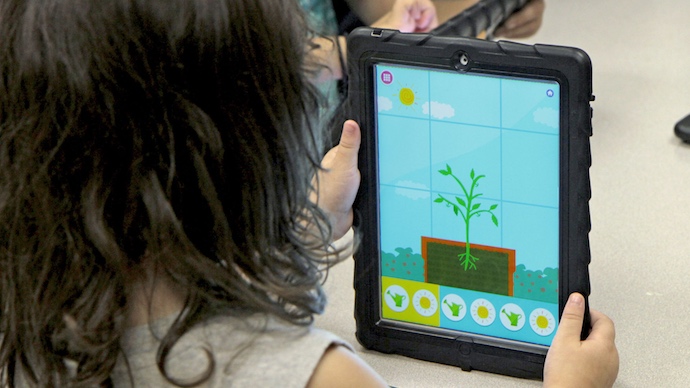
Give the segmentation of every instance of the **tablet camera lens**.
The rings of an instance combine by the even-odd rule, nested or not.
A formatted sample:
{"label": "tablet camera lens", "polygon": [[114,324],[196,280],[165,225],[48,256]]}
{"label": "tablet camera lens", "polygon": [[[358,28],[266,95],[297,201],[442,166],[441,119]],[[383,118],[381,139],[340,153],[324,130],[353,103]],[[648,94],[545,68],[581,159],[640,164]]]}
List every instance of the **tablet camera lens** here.
{"label": "tablet camera lens", "polygon": [[466,54],[462,54],[460,57],[460,65],[465,66],[467,66],[469,63],[469,59],[467,55]]}
{"label": "tablet camera lens", "polygon": [[458,63],[461,67],[465,67],[470,64],[470,58],[466,55],[468,54],[460,54],[460,57]]}

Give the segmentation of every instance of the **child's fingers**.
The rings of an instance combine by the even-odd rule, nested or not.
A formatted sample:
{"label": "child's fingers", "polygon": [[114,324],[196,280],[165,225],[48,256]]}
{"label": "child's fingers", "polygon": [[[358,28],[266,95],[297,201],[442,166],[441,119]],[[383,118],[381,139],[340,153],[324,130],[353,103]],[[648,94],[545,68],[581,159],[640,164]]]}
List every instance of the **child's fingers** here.
{"label": "child's fingers", "polygon": [[592,329],[588,337],[588,339],[611,342],[615,341],[615,328],[612,320],[605,315],[595,310],[590,309],[591,320],[592,324]]}
{"label": "child's fingers", "polygon": [[585,305],[584,297],[578,293],[572,293],[567,302],[560,320],[558,330],[554,339],[554,342],[559,341],[570,341],[575,340],[580,341],[580,335],[584,319]]}
{"label": "child's fingers", "polygon": [[343,125],[343,129],[335,157],[334,163],[340,164],[344,167],[356,168],[358,163],[358,154],[361,143],[361,131],[359,125],[353,120],[347,120]]}

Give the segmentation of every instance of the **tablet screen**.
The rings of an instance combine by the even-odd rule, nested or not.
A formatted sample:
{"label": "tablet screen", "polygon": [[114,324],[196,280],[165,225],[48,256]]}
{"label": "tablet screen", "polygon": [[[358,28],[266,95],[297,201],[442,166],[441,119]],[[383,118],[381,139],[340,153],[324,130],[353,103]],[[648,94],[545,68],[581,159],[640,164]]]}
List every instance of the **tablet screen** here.
{"label": "tablet screen", "polygon": [[386,321],[407,323],[430,329],[466,333],[476,337],[489,336],[538,345],[550,345],[558,323],[559,239],[560,88],[557,81],[426,69],[380,63],[374,66],[378,165],[381,317]]}

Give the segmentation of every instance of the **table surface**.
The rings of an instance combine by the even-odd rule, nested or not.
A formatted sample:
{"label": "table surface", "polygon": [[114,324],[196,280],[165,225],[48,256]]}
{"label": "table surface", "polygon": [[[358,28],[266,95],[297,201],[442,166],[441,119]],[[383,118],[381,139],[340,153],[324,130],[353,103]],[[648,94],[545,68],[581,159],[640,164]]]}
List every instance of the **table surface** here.
{"label": "table surface", "polygon": [[[690,205],[690,147],[674,137],[673,128],[676,122],[690,113],[690,26],[690,2],[673,0],[642,1],[638,0],[548,0],[544,24],[536,35],[522,42],[565,45],[581,48],[589,54],[593,62],[594,108],[591,181],[593,195],[590,203],[592,226],[590,237],[592,257],[590,269],[592,287],[591,306],[611,317],[615,321],[621,364],[616,387],[669,387],[690,386],[690,300],[686,300],[690,271],[690,220],[687,216]],[[352,287],[353,262],[348,260],[331,269],[325,287],[330,299],[325,314],[317,318],[316,325],[333,332],[353,344],[360,355],[393,386],[402,388],[413,387],[487,386],[516,387],[540,386],[541,382],[524,380],[475,371],[464,372],[458,368],[369,351],[361,347],[354,338],[355,324],[353,316],[354,294]]]}

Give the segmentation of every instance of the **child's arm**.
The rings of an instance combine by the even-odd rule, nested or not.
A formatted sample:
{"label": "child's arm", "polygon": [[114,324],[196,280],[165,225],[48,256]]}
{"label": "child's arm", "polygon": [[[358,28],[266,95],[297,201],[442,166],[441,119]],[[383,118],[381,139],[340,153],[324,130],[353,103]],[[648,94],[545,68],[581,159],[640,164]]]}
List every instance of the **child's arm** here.
{"label": "child's arm", "polygon": [[512,39],[525,38],[531,36],[537,32],[541,26],[545,8],[545,0],[531,0],[520,10],[508,18],[503,25],[496,29],[494,36]]}
{"label": "child's arm", "polygon": [[342,346],[333,346],[325,352],[306,388],[311,388],[326,387],[330,388],[349,387],[367,388],[372,387],[388,387],[384,380],[368,365],[355,354],[351,351]]}
{"label": "child's arm", "polygon": [[371,23],[372,27],[395,29],[404,32],[427,32],[438,26],[438,20],[435,7],[431,0],[396,0],[392,5],[389,11],[384,14],[378,19]]}
{"label": "child's arm", "polygon": [[476,4],[480,0],[432,0],[436,8],[439,21],[439,23],[444,23],[444,22],[470,7]]}
{"label": "child's arm", "polygon": [[380,18],[390,10],[395,2],[395,0],[345,0],[350,10],[366,25],[370,25]]}
{"label": "child's arm", "polygon": [[[388,0],[384,3],[378,4],[372,1],[370,5],[362,8],[367,15],[357,15],[366,20],[376,18],[370,25],[374,27],[400,30],[402,32],[427,32],[439,25],[435,8],[431,0],[396,0],[392,1]],[[331,37],[318,37],[313,39],[315,49],[310,52],[313,57],[314,63],[321,65],[318,69],[313,82],[320,83],[343,78],[346,70],[341,68],[341,63],[346,63],[346,41],[344,36],[335,36]],[[339,39],[337,45],[335,39]]]}
{"label": "child's arm", "polygon": [[348,6],[358,17],[365,24],[374,27],[396,29],[403,32],[428,31],[438,25],[436,14],[436,8],[431,0],[347,0]]}
{"label": "child's arm", "polygon": [[579,339],[584,316],[584,298],[579,294],[572,294],[565,307],[556,335],[547,355],[544,371],[544,387],[611,387],[617,377],[619,365],[619,358],[615,343],[615,331],[613,322],[606,315],[591,309],[592,328],[588,338],[583,341]]}

